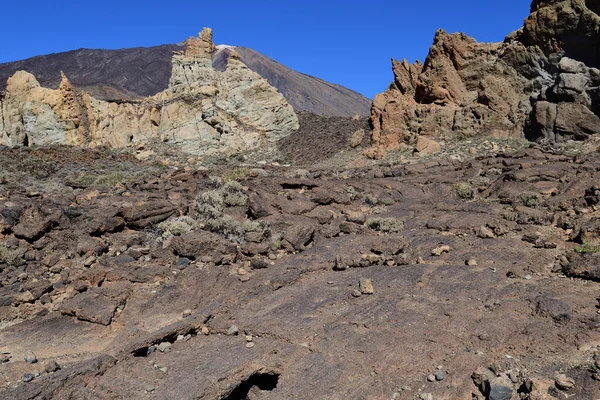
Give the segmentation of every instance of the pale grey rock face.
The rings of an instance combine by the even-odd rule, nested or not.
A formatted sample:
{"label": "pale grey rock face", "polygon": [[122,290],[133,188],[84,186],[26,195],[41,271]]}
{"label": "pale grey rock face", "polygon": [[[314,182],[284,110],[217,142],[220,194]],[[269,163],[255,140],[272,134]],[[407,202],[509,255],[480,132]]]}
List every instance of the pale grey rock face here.
{"label": "pale grey rock face", "polygon": [[181,146],[182,151],[197,155],[208,154],[221,154],[230,155],[250,150],[288,135],[299,128],[298,119],[292,108],[281,94],[265,80],[233,56],[225,72],[218,72],[212,67],[211,54],[214,49],[211,30],[205,28],[197,38],[189,38],[186,54],[174,54],[173,69],[169,86],[166,90],[140,102],[120,103],[101,101],[72,88],[65,76],[58,90],[42,88],[33,75],[22,71],[10,78],[6,94],[1,100],[0,144],[11,146],[28,145],[65,144],[92,147],[99,145],[118,148],[155,141],[167,142]]}

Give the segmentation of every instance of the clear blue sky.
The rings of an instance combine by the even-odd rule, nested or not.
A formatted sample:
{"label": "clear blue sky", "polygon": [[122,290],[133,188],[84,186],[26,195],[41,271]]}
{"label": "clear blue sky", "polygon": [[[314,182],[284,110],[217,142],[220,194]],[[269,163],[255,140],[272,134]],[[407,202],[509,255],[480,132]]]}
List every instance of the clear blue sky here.
{"label": "clear blue sky", "polygon": [[436,0],[422,1],[380,0],[376,1],[304,0],[292,2],[270,0],[190,1],[121,0],[73,1],[22,0],[3,2],[0,29],[0,63],[17,60],[33,56],[82,48],[104,48],[108,49],[176,43],[196,34],[204,26],[213,27],[215,43],[250,47],[294,69],[350,88],[371,98],[376,93],[384,91],[393,78],[390,66],[390,58],[424,59],[436,29],[442,28],[450,32],[463,31],[481,41],[500,41],[510,32],[519,28],[528,14],[530,0],[489,1],[485,0]]}

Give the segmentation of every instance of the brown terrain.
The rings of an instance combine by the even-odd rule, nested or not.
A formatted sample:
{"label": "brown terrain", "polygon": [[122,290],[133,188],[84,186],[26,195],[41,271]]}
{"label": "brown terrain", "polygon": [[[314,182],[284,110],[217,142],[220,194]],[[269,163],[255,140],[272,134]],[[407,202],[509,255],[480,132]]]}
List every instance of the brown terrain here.
{"label": "brown terrain", "polygon": [[[265,104],[277,104],[288,126],[300,126],[273,137],[281,114],[245,120],[269,126],[255,132],[258,144],[237,152],[191,153],[185,143],[142,140],[122,146],[106,146],[90,140],[70,147],[54,142],[0,148],[0,399],[208,399],[507,400],[600,399],[600,130],[598,90],[600,83],[600,21],[598,1],[535,1],[523,27],[500,44],[482,44],[462,34],[439,32],[424,64],[393,61],[394,83],[372,103],[371,119],[294,114],[271,86],[240,63],[244,51],[215,49],[208,29],[187,43],[184,53],[175,54],[165,104],[150,96],[139,104],[125,101],[117,107],[200,107],[217,103],[222,124],[234,122],[236,140],[248,136],[241,114],[226,109],[226,94],[211,89],[223,79],[254,82],[264,95],[245,96],[254,118]],[[8,90],[3,109],[34,123],[9,126],[11,137],[43,138],[51,121],[55,137],[61,138],[67,102],[39,103],[39,115],[17,104],[24,92]],[[40,98],[73,96],[63,81],[58,91],[35,87],[32,76],[19,74]],[[123,111],[104,114],[103,102],[87,99],[99,117],[116,119]],[[220,140],[208,142],[190,135],[197,148],[226,146]],[[92,125],[87,120],[72,129],[85,136]],[[214,59],[228,58],[226,69]],[[212,115],[197,125],[214,123]]]}

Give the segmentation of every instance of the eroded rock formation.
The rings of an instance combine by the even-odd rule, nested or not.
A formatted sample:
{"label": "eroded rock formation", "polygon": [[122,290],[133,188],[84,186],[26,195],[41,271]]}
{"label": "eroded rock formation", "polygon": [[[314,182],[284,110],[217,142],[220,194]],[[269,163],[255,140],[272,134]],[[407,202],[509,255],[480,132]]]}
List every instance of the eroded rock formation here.
{"label": "eroded rock formation", "polygon": [[2,114],[0,121],[1,143],[9,146],[26,145],[64,144],[89,147],[104,146],[121,147],[154,141],[161,141],[180,145],[184,151],[196,154],[232,154],[254,148],[268,141],[274,141],[298,129],[298,120],[292,108],[276,89],[234,57],[230,58],[226,71],[218,72],[212,66],[211,55],[214,50],[211,30],[206,28],[197,37],[188,39],[185,54],[174,54],[172,75],[168,89],[138,102],[109,102],[98,100],[83,91],[74,89],[64,74],[58,90],[42,88],[33,75],[21,70],[9,79],[5,95],[0,99]]}
{"label": "eroded rock formation", "polygon": [[414,144],[419,135],[434,137],[449,135],[484,135],[524,137],[541,142],[559,142],[569,139],[583,139],[600,131],[597,100],[600,71],[595,68],[599,62],[599,37],[600,18],[596,13],[598,7],[594,1],[570,0],[566,1],[533,1],[531,14],[526,20],[523,28],[510,34],[503,43],[479,43],[463,34],[449,34],[441,30],[436,33],[433,45],[424,64],[392,61],[395,79],[386,92],[376,96],[372,105],[371,122],[373,127],[372,144],[380,150],[399,149],[402,143]]}

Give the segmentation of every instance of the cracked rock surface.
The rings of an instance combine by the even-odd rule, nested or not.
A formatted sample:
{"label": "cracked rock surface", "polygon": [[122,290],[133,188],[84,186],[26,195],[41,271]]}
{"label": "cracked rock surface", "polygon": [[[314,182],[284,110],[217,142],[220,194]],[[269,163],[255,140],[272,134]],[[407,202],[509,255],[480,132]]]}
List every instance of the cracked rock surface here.
{"label": "cracked rock surface", "polygon": [[[594,354],[600,340],[597,255],[600,244],[597,206],[600,154],[573,156],[531,148],[461,161],[440,157],[412,163],[389,164],[383,174],[378,166],[345,170],[343,174],[307,169],[302,178],[292,178],[291,167],[269,166],[244,170],[221,167],[204,170],[158,168],[107,152],[66,148],[29,150],[1,149],[1,155],[24,171],[54,162],[36,192],[35,179],[26,182],[4,176],[0,191],[0,356],[0,398],[21,399],[53,398],[308,399],[416,399],[427,392],[435,399],[465,399],[497,392],[527,395],[552,392],[558,371],[574,382],[568,393],[579,399],[595,399],[600,394],[593,370]],[[103,185],[101,179],[59,179],[54,187],[47,184],[75,165],[82,170],[99,162],[129,165],[128,179]],[[28,365],[24,355],[33,352],[40,362]],[[428,381],[427,376],[441,371],[445,379]],[[58,363],[46,372],[44,362]],[[227,334],[235,324],[238,334]]]}

